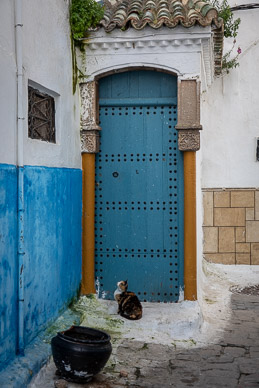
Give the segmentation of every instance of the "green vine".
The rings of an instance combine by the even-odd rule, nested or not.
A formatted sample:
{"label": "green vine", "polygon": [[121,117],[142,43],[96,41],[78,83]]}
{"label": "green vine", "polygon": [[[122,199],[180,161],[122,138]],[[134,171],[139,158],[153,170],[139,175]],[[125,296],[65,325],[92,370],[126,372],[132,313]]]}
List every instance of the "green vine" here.
{"label": "green vine", "polygon": [[88,38],[90,34],[89,30],[96,28],[98,24],[102,18],[104,14],[104,7],[98,3],[94,0],[72,0],[70,8],[70,18],[71,40],[72,59],[73,77],[73,93],[75,93],[79,77],[84,77],[83,73],[78,67],[77,63],[76,50],[77,46],[83,54],[85,44],[84,40]]}
{"label": "green vine", "polygon": [[218,0],[213,0],[212,5],[217,9],[219,17],[223,18],[224,24],[224,36],[227,38],[231,37],[236,38],[241,20],[242,19],[238,18],[234,20],[234,16],[229,5],[227,0],[220,1]]}
{"label": "green vine", "polygon": [[228,73],[230,70],[239,66],[238,57],[241,53],[241,49],[239,46],[237,50],[237,54],[232,59],[231,56],[235,47],[238,31],[241,20],[240,18],[235,19],[227,0],[223,0],[221,1],[217,0],[213,0],[212,5],[217,9],[219,17],[223,18],[224,24],[224,38],[234,38],[232,47],[227,53],[223,55],[222,62],[222,71]]}

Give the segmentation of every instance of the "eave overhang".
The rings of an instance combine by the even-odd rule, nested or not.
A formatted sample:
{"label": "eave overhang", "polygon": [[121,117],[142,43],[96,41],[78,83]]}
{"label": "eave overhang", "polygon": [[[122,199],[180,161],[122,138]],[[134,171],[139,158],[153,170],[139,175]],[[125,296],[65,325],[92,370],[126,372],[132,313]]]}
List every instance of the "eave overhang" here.
{"label": "eave overhang", "polygon": [[224,32],[222,19],[218,17],[218,12],[210,3],[197,0],[117,0],[113,5],[107,0],[105,2],[105,13],[97,29],[102,29],[107,33],[117,30],[125,31],[130,29],[141,30],[148,27],[157,30],[165,27],[169,29],[174,29],[179,26],[189,29],[194,26],[211,27],[212,34],[212,38],[211,42],[214,55],[214,71],[215,75],[221,74],[222,64],[223,42]]}

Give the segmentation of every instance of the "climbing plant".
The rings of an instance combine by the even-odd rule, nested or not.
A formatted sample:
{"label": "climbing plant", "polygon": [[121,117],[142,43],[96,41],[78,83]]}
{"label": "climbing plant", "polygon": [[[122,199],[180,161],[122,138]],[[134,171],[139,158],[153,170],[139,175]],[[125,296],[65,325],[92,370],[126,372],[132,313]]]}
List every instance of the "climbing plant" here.
{"label": "climbing plant", "polygon": [[73,93],[75,93],[76,87],[78,81],[78,77],[85,76],[79,68],[78,69],[76,54],[76,47],[80,47],[79,48],[83,54],[84,52],[84,44],[83,40],[88,38],[90,33],[89,32],[90,29],[94,29],[98,24],[102,18],[104,14],[104,7],[100,4],[93,0],[72,0],[70,7],[70,17],[71,39],[72,56],[73,74]]}
{"label": "climbing plant", "polygon": [[224,24],[224,38],[233,38],[233,44],[231,49],[227,53],[223,55],[222,62],[222,68],[223,72],[229,73],[230,69],[235,68],[239,66],[238,57],[241,53],[241,48],[238,46],[237,53],[233,58],[233,52],[235,48],[236,40],[235,38],[237,37],[239,27],[241,20],[240,18],[235,19],[232,11],[229,5],[227,0],[223,0],[221,1],[217,0],[213,0],[212,5],[217,9],[219,17],[223,18]]}
{"label": "climbing plant", "polygon": [[72,0],[70,10],[70,23],[72,36],[75,44],[82,48],[82,43],[81,39],[86,38],[89,34],[88,30],[96,27],[102,18],[104,14],[104,7],[100,4],[93,0]]}

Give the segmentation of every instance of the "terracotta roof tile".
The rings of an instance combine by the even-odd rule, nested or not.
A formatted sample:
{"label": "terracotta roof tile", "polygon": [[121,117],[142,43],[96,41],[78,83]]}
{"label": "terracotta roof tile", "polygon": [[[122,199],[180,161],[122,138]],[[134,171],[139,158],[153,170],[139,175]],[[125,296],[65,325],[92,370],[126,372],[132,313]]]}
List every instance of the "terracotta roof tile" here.
{"label": "terracotta roof tile", "polygon": [[217,75],[221,73],[224,31],[223,20],[219,18],[217,10],[208,2],[197,0],[117,0],[113,6],[108,0],[105,0],[105,12],[99,26],[103,28],[106,32],[110,32],[116,28],[125,30],[131,27],[137,30],[141,30],[148,26],[155,29],[165,26],[172,29],[178,25],[188,28],[198,24],[203,27],[212,26],[213,30],[214,50],[215,74]]}
{"label": "terracotta roof tile", "polygon": [[217,10],[209,3],[198,0],[120,0],[112,6],[106,1],[106,10],[103,18],[100,24],[107,32],[109,32],[116,28],[125,29],[132,27],[138,30],[142,29],[147,26],[157,29],[163,26],[173,28],[180,24],[185,27],[190,27],[196,24],[203,26],[214,25],[219,29],[222,25],[222,20],[218,16]]}

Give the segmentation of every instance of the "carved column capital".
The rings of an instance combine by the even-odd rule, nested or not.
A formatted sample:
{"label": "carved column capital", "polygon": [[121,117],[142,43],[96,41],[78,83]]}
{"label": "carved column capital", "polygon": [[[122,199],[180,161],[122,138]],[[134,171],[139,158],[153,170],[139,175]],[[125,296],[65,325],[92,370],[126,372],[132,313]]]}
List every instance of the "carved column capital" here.
{"label": "carved column capital", "polygon": [[81,140],[81,153],[98,153],[99,151],[99,147],[100,143],[99,138],[99,131],[93,130],[94,131],[86,130],[82,130],[80,134]]}
{"label": "carved column capital", "polygon": [[196,130],[179,130],[178,135],[178,147],[180,151],[198,151],[200,148],[200,132]]}
{"label": "carved column capital", "polygon": [[200,82],[193,80],[181,80],[178,85],[178,122],[175,127],[178,131],[178,146],[179,150],[184,151],[198,151],[200,148],[200,134],[199,132],[202,128],[200,121]]}
{"label": "carved column capital", "polygon": [[98,111],[98,102],[96,94],[97,88],[96,81],[90,81],[92,82],[81,83],[80,86],[81,108],[81,112],[80,123],[81,130],[102,130],[97,123]]}
{"label": "carved column capital", "polygon": [[99,136],[99,132],[101,129],[97,123],[98,117],[98,101],[96,93],[97,87],[95,80],[90,82],[80,84],[81,108],[81,116],[80,120],[81,134],[81,153],[95,153],[99,152],[99,143],[100,145]]}

